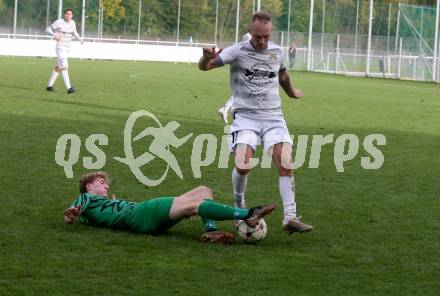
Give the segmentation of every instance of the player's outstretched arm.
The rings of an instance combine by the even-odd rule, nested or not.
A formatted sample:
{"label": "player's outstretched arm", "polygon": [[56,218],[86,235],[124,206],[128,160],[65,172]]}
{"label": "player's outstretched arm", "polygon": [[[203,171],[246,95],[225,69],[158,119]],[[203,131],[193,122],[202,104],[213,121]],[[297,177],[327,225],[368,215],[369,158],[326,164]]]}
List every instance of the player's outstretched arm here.
{"label": "player's outstretched arm", "polygon": [[81,205],[78,205],[80,206],[68,208],[64,210],[64,221],[66,224],[70,224],[74,223],[77,218],[81,215]]}
{"label": "player's outstretched arm", "polygon": [[217,62],[216,60],[222,49],[221,49],[217,52],[216,53],[215,48],[203,48],[203,54],[199,61],[198,65],[200,70],[205,71],[207,71],[216,68],[220,66]]}
{"label": "player's outstretched arm", "polygon": [[297,99],[303,96],[303,94],[300,89],[296,89],[292,84],[290,78],[290,76],[285,68],[279,72],[279,83],[280,85],[289,97]]}
{"label": "player's outstretched arm", "polygon": [[45,32],[50,35],[53,36],[55,36],[55,32],[52,28],[52,25],[50,25],[46,28]]}
{"label": "player's outstretched arm", "polygon": [[76,29],[76,26],[73,32],[74,35],[80,42],[82,46],[84,43],[84,39],[82,38],[81,37],[78,33]]}

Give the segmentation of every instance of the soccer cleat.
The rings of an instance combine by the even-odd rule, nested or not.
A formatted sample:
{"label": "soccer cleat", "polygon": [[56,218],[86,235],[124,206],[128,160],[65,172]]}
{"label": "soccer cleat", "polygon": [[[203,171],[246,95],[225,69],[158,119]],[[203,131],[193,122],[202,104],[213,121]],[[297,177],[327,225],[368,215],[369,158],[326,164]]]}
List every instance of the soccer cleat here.
{"label": "soccer cleat", "polygon": [[47,85],[46,90],[50,92],[54,92],[55,90],[52,86],[48,86]]}
{"label": "soccer cleat", "polygon": [[72,94],[76,92],[77,91],[73,88],[75,87],[72,87],[67,90],[67,94]]}
{"label": "soccer cleat", "polygon": [[201,238],[202,242],[208,242],[224,244],[231,244],[233,243],[235,238],[233,234],[231,233],[220,231],[211,231],[209,232],[205,232],[202,236]]}
{"label": "soccer cleat", "polygon": [[313,230],[313,226],[306,224],[300,221],[299,218],[294,218],[291,220],[287,222],[289,223],[284,224],[283,227],[283,231],[284,231],[289,234],[293,234],[295,232],[302,233],[309,232]]}
{"label": "soccer cleat", "polygon": [[228,113],[225,107],[221,107],[218,111],[219,114],[221,118],[225,125],[229,124],[228,123]]}
{"label": "soccer cleat", "polygon": [[271,213],[278,206],[274,203],[266,205],[254,207],[250,209],[249,215],[243,219],[249,227],[255,227],[263,217]]}

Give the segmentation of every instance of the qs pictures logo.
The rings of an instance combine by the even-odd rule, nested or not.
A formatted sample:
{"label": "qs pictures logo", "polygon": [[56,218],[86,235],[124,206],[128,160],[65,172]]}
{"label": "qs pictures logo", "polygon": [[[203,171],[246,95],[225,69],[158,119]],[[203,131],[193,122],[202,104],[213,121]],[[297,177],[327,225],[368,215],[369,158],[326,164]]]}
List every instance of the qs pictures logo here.
{"label": "qs pictures logo", "polygon": [[[172,152],[186,144],[194,136],[192,132],[180,138],[175,134],[181,125],[175,121],[171,121],[163,125],[155,115],[145,110],[139,110],[130,114],[126,122],[123,132],[123,150],[124,156],[115,156],[111,158],[126,165],[137,179],[146,186],[156,186],[162,183],[171,171],[183,181],[184,177],[178,160]],[[361,150],[361,141],[355,134],[343,134],[335,138],[334,134],[328,135],[298,135],[296,143],[296,148],[291,156],[294,162],[286,165],[295,169],[302,167],[306,161],[306,155],[309,155],[308,168],[318,168],[320,164],[321,151],[325,145],[333,144],[333,161],[337,172],[345,172],[344,164],[349,161],[353,161]],[[231,126],[226,126],[224,135],[219,139],[213,134],[200,134],[193,138],[190,159],[193,178],[202,178],[202,168],[210,166],[218,159],[217,168],[230,168],[231,137],[229,131]],[[64,168],[64,172],[67,178],[73,178],[73,166],[78,163],[82,144],[81,138],[77,134],[67,133],[58,138],[55,149],[55,163]],[[96,170],[104,168],[108,157],[100,147],[109,145],[109,138],[104,134],[91,134],[85,139],[84,146],[91,155],[82,157],[83,168]],[[366,156],[359,158],[362,168],[370,170],[381,168],[384,162],[384,154],[376,147],[386,145],[386,137],[381,134],[370,134],[363,139],[362,146]],[[271,168],[272,161],[269,153],[263,153],[261,159],[255,157],[250,160],[251,167]],[[163,170],[159,172],[154,171],[154,177],[147,174],[142,168],[146,168],[154,161],[161,161]],[[137,131],[140,126],[142,131],[133,137],[135,126]],[[148,138],[147,144],[139,140]],[[145,121],[151,122],[146,126]]]}

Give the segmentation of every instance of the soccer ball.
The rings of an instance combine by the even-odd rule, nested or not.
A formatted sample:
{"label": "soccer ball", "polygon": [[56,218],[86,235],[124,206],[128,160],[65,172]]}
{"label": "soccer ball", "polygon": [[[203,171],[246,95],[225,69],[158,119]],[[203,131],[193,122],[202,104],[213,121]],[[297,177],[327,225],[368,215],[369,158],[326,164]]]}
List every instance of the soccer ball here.
{"label": "soccer ball", "polygon": [[267,233],[267,227],[266,222],[262,219],[261,219],[258,225],[254,227],[249,227],[244,220],[240,220],[237,225],[237,232],[238,234],[245,242],[250,243],[256,243],[262,241],[265,237]]}

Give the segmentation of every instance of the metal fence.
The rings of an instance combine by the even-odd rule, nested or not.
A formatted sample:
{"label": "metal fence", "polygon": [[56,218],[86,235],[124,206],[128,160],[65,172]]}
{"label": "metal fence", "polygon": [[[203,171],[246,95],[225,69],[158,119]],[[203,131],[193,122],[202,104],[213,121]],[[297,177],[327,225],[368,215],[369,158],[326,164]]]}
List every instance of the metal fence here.
{"label": "metal fence", "polygon": [[[437,6],[413,6],[381,0],[273,0],[269,1],[247,0],[3,0],[0,4],[0,33],[13,34],[21,34],[29,36],[43,35],[46,27],[61,15],[64,8],[72,8],[79,32],[85,37],[95,40],[111,39],[120,42],[136,40],[140,43],[199,44],[215,44],[219,47],[224,47],[238,41],[247,30],[252,14],[260,8],[272,14],[274,28],[272,40],[285,48],[287,53],[289,46],[296,47],[295,61],[292,65],[293,69],[345,74],[419,80],[440,82],[439,51],[439,0],[435,0]],[[290,64],[286,54],[286,64]]]}

